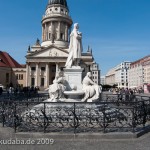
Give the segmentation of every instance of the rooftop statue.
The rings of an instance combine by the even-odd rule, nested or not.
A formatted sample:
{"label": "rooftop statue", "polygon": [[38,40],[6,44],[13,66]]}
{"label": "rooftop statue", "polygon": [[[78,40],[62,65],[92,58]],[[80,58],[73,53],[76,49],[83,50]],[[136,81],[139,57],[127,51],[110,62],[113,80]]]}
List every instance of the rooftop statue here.
{"label": "rooftop statue", "polygon": [[74,26],[74,28],[70,35],[70,39],[69,52],[68,58],[65,65],[66,68],[71,68],[73,65],[78,66],[79,66],[79,62],[81,58],[81,53],[83,49],[82,46],[82,33],[78,31],[79,27],[78,23],[75,23]]}

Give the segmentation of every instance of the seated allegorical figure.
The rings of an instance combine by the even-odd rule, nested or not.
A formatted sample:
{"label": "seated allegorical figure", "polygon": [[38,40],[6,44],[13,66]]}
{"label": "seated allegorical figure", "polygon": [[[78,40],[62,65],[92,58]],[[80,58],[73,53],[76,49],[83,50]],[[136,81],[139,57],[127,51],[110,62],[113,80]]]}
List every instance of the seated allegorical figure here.
{"label": "seated allegorical figure", "polygon": [[59,74],[58,73],[53,81],[53,84],[48,86],[50,87],[48,88],[49,92],[50,101],[57,101],[57,99],[63,98],[63,92],[65,91],[66,87],[65,85],[64,87],[64,81],[65,81],[63,76]]}
{"label": "seated allegorical figure", "polygon": [[83,90],[85,93],[84,98],[82,100],[83,102],[87,101],[88,102],[93,102],[91,101],[99,99],[102,88],[97,84],[93,82],[91,78],[92,78],[92,76],[91,72],[90,73],[89,71],[83,80],[82,85],[83,83]]}

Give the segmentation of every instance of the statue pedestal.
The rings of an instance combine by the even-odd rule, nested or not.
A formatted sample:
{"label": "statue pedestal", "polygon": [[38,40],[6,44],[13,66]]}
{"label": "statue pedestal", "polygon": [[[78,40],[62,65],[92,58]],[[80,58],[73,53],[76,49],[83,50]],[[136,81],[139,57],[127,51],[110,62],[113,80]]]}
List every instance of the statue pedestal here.
{"label": "statue pedestal", "polygon": [[68,85],[67,90],[70,91],[68,90],[72,90],[73,87],[77,87],[77,91],[81,91],[82,89],[82,74],[83,68],[82,68],[79,66],[75,67],[77,66],[72,66],[72,68],[64,68],[64,73],[66,81],[67,79]]}

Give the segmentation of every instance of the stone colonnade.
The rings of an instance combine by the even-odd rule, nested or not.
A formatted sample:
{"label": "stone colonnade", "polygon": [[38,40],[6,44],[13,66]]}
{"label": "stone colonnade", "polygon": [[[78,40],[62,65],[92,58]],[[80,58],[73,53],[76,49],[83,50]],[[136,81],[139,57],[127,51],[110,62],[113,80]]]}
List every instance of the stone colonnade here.
{"label": "stone colonnade", "polygon": [[[59,70],[59,63],[27,63],[26,66],[26,86],[30,87],[32,86],[36,87],[37,86],[41,87],[41,82],[42,78],[44,78],[43,82],[44,82],[43,88],[47,88],[52,81],[50,80],[55,77],[56,72],[60,71]],[[34,85],[32,85],[33,83],[31,82],[34,82]],[[42,69],[43,68],[45,69]]]}
{"label": "stone colonnade", "polygon": [[[42,40],[45,41],[50,40],[54,37],[52,37],[54,33],[56,35],[55,40],[59,40],[63,40],[68,42],[68,32],[69,28],[68,25],[60,21],[55,22],[51,21],[50,23],[48,22],[49,23],[44,23],[42,26]],[[64,28],[65,33],[62,33],[61,29]],[[61,34],[64,34],[64,38],[62,39]]]}

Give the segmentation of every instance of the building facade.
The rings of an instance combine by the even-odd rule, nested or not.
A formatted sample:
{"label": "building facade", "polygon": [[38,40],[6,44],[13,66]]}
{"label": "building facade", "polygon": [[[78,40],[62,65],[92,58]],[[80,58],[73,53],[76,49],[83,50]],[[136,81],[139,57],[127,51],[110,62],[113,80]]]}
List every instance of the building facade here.
{"label": "building facade", "polygon": [[129,83],[127,82],[129,82],[128,79],[128,72],[130,68],[130,63],[129,61],[125,61],[121,63],[115,67],[109,70],[107,74],[106,73],[106,77],[105,81],[106,79],[106,84],[113,86],[113,85],[117,85],[118,88],[127,88]]}
{"label": "building facade", "polygon": [[105,76],[101,76],[101,80],[100,83],[101,85],[105,85],[106,83],[106,81]]}
{"label": "building facade", "polygon": [[[46,9],[45,13],[42,19],[42,42],[41,42],[37,39],[36,43],[30,48],[29,46],[28,51],[26,57],[26,86],[36,86],[41,87],[41,89],[47,88],[50,84],[52,84],[55,77],[56,72],[63,69],[69,53],[68,51],[69,47],[69,36],[71,28],[73,22],[70,16],[69,15],[69,9],[66,0],[60,0],[62,1],[54,0],[49,0]],[[100,83],[100,72],[98,66],[96,63],[94,65],[97,65],[94,69],[93,63],[94,59],[91,51],[88,49],[86,53],[82,53],[81,60],[81,67],[84,68],[83,74],[83,78],[85,76],[87,72],[91,71],[96,74],[94,76],[94,81],[98,83]]]}
{"label": "building facade", "polygon": [[115,83],[115,68],[111,68],[113,69],[110,69],[107,73],[105,77],[106,84],[109,85],[113,86]]}
{"label": "building facade", "polygon": [[129,73],[129,87],[132,88],[144,88],[145,93],[149,93],[150,91],[150,56],[148,56],[150,55],[146,56],[138,60],[131,63]]}
{"label": "building facade", "polygon": [[128,81],[129,83],[128,78],[128,70],[129,72],[131,62],[127,61],[125,61],[121,63],[115,67],[115,84],[116,84],[118,88],[128,88],[128,83],[129,85]]}
{"label": "building facade", "polygon": [[90,68],[91,73],[92,71],[92,76],[93,80],[95,83],[100,85],[101,84],[100,81],[100,74],[99,65],[95,62],[94,61]]}
{"label": "building facade", "polygon": [[15,86],[13,87],[19,86],[17,85],[24,87],[22,86],[26,86],[26,67],[21,65],[6,52],[0,51],[0,84],[1,84],[5,87],[9,87],[11,83],[11,85]]}
{"label": "building facade", "polygon": [[15,87],[19,86],[20,87],[25,87],[26,85],[26,66],[24,65],[21,66],[23,67],[16,68],[12,68],[13,73],[12,77],[12,81],[14,82],[12,82],[14,86]]}

